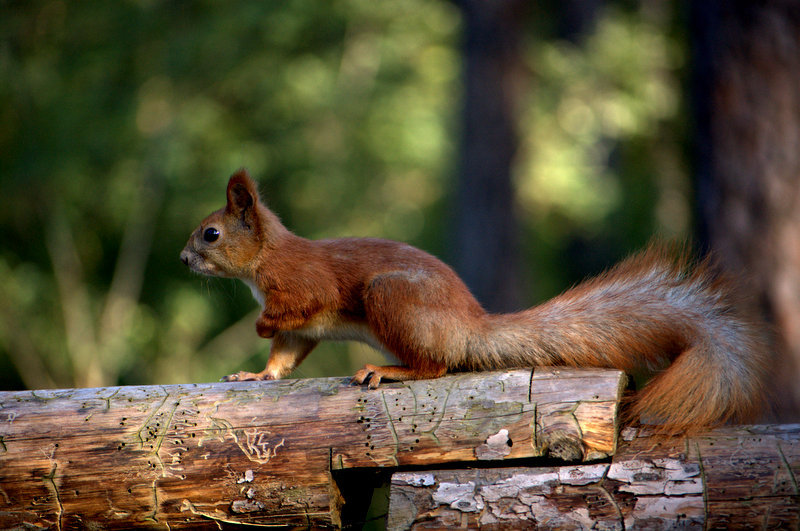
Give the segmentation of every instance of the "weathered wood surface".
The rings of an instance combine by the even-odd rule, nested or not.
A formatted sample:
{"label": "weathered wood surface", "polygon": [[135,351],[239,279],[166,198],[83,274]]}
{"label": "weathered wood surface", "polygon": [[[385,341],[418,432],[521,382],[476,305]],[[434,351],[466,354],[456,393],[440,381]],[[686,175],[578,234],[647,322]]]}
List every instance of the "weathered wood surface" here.
{"label": "weathered wood surface", "polygon": [[551,454],[592,459],[613,454],[616,441],[616,410],[625,378],[619,371],[540,369],[504,372],[455,374],[438,380],[385,384],[375,391],[349,385],[347,378],[15,392],[0,392],[0,528],[170,528],[214,526],[221,523],[316,526],[339,525],[342,500],[331,471],[356,467],[428,466],[455,461],[498,460]]}
{"label": "weathered wood surface", "polygon": [[562,528],[573,529],[743,529],[798,529],[800,525],[800,424],[730,427],[687,438],[656,439],[641,435],[621,444],[612,462],[555,467],[403,472],[392,475],[388,528],[393,530],[462,527],[494,529]]}

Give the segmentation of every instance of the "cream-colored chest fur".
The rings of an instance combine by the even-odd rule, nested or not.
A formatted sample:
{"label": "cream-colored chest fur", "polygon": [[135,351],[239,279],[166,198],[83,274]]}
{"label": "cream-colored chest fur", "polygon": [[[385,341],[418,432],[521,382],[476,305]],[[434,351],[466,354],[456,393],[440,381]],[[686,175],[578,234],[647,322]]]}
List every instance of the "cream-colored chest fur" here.
{"label": "cream-colored chest fur", "polygon": [[259,304],[262,310],[265,304],[265,295],[252,280],[248,279],[242,279],[242,282],[246,284],[249,287],[254,298]]}

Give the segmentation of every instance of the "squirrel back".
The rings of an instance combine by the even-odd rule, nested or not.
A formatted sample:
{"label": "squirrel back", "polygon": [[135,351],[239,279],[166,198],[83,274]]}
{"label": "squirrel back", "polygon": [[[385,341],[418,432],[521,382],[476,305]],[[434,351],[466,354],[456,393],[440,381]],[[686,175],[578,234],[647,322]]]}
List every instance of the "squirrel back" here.
{"label": "squirrel back", "polygon": [[454,271],[432,255],[406,244],[378,239],[347,238],[312,241],[293,235],[259,199],[257,187],[243,169],[229,180],[226,207],[208,216],[194,232],[181,254],[182,261],[197,273],[242,279],[263,307],[255,327],[260,336],[273,339],[268,364],[260,373],[238,372],[226,380],[275,379],[288,375],[322,339],[360,340],[396,356],[403,365],[381,367],[369,364],[356,373],[352,381],[378,387],[382,379],[404,380],[440,377],[450,370],[483,370],[554,365],[616,368],[627,372],[656,374],[627,407],[628,418],[656,422],[660,431],[673,433],[753,418],[763,407],[770,360],[764,325],[744,314],[732,282],[719,273],[709,259],[692,264],[686,252],[676,252],[658,243],[605,272],[536,307],[513,314],[486,314]]}

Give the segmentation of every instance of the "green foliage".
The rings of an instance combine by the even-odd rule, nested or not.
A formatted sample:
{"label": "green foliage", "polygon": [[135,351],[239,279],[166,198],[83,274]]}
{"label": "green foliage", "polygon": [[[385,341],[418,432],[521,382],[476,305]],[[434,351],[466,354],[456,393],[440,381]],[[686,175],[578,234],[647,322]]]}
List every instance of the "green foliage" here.
{"label": "green foliage", "polygon": [[[613,4],[599,13],[593,30],[578,43],[530,34],[524,58],[534,86],[522,97],[520,129],[520,154],[515,173],[519,201],[527,227],[526,243],[537,245],[528,251],[538,272],[538,297],[549,297],[588,273],[598,271],[632,250],[643,246],[655,233],[666,239],[685,238],[689,230],[691,194],[684,158],[681,131],[683,115],[679,75],[686,58],[681,41],[671,34],[673,20],[668,4],[654,6],[645,4],[629,12]],[[576,266],[550,267],[553,260]]]}
{"label": "green foliage", "polygon": [[[443,220],[451,183],[460,95],[459,14],[454,4],[436,0],[372,2],[366,0],[262,2],[51,2],[3,2],[0,30],[0,220],[5,240],[0,250],[0,363],[3,388],[209,381],[239,369],[261,369],[269,346],[252,331],[256,308],[248,289],[230,281],[192,277],[177,256],[195,223],[223,203],[226,177],[243,165],[260,181],[263,197],[291,229],[306,237],[369,235],[409,241],[437,254],[444,246]],[[582,47],[538,36],[527,41],[525,56],[533,80],[522,100],[520,127],[522,151],[516,173],[529,239],[537,247],[535,270],[555,283],[538,289],[544,294],[562,287],[564,280],[544,261],[579,236],[587,238],[618,223],[627,200],[647,197],[644,206],[636,206],[634,242],[659,224],[674,233],[684,229],[671,213],[686,203],[682,169],[674,163],[675,140],[664,141],[663,124],[677,113],[675,77],[680,55],[666,33],[667,22],[613,9],[605,13],[596,31]],[[365,361],[380,362],[382,358],[364,346],[323,344],[300,369],[299,376],[344,375]],[[608,165],[613,150],[621,161]]]}

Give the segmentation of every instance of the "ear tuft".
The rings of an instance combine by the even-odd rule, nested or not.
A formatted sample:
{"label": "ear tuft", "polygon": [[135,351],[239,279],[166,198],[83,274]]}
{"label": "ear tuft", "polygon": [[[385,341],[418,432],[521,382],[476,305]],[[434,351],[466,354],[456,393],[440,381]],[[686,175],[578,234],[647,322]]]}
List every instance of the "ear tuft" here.
{"label": "ear tuft", "polygon": [[227,188],[227,200],[226,211],[231,214],[241,219],[244,224],[249,228],[255,225],[257,221],[257,212],[256,205],[259,201],[258,189],[255,183],[249,175],[246,169],[242,168],[236,172],[230,177]]}

